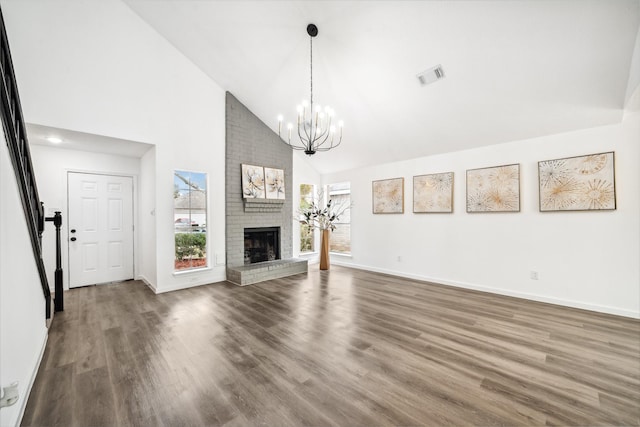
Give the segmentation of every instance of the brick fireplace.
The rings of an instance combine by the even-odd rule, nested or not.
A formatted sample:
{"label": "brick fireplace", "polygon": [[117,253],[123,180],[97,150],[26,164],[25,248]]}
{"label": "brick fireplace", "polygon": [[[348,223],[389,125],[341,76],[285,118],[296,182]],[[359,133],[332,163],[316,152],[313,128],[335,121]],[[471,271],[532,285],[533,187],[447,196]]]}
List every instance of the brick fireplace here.
{"label": "brick fireplace", "polygon": [[[292,258],[292,213],[293,209],[292,196],[292,177],[293,161],[291,149],[281,142],[277,135],[231,94],[226,92],[226,195],[226,259],[228,280],[242,285],[308,271],[306,261]],[[242,199],[241,168],[242,164],[257,165],[284,170],[285,193],[285,200],[263,199]],[[280,259],[255,262],[245,265],[245,229],[275,228],[279,230],[278,242]]]}

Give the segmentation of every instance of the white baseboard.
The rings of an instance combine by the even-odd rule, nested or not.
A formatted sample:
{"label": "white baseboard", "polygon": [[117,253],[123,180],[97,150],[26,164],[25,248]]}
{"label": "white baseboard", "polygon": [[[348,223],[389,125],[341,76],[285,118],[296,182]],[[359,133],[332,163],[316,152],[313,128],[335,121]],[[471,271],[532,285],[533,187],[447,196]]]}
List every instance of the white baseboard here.
{"label": "white baseboard", "polygon": [[569,307],[626,317],[640,319],[640,312],[636,312],[629,310],[577,301],[560,299],[541,295],[518,292],[469,283],[407,273],[395,270],[391,270],[346,262],[337,261],[332,259],[332,264],[347,267],[368,271],[375,272],[443,285],[462,288],[519,298]]}
{"label": "white baseboard", "polygon": [[308,261],[308,265],[318,264],[319,262],[319,253],[317,252],[306,252],[308,253],[299,254],[295,257],[302,259],[306,259]]}
{"label": "white baseboard", "polygon": [[26,405],[36,378],[41,363],[46,349],[46,345],[48,340],[48,329],[44,328],[47,332],[44,333],[43,341],[38,355],[35,364],[34,368],[31,374],[25,391],[22,395],[20,401],[20,407],[16,423],[16,427],[21,425],[23,416],[26,409]]}
{"label": "white baseboard", "polygon": [[156,292],[157,294],[155,285],[150,282],[144,275],[140,274],[136,277],[136,280],[140,280],[147,285],[155,294]]}
{"label": "white baseboard", "polygon": [[226,281],[226,269],[211,275],[207,275],[207,279],[202,279],[187,283],[181,283],[165,287],[159,288],[154,288],[154,292],[157,294],[175,291],[214,283]]}

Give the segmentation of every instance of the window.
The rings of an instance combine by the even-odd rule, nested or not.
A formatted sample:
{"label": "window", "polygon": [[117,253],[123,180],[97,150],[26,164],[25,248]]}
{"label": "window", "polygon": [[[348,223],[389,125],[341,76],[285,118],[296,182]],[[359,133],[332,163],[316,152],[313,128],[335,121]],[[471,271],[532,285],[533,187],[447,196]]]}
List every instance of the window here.
{"label": "window", "polygon": [[[350,209],[346,209],[339,217],[339,220],[335,222],[336,228],[331,234],[329,247],[330,252],[351,254],[350,241]],[[334,207],[348,207],[351,205],[350,194],[350,183],[331,184],[327,186],[327,194]]]}
{"label": "window", "polygon": [[[315,249],[315,238],[314,228],[304,224],[300,224],[300,253],[313,252]],[[313,202],[315,191],[315,186],[311,184],[300,184],[300,202],[299,206],[300,210],[307,209]]]}
{"label": "window", "polygon": [[175,242],[175,271],[207,267],[207,235],[206,231],[207,215],[207,175],[202,173],[175,170],[174,175],[174,220]]}

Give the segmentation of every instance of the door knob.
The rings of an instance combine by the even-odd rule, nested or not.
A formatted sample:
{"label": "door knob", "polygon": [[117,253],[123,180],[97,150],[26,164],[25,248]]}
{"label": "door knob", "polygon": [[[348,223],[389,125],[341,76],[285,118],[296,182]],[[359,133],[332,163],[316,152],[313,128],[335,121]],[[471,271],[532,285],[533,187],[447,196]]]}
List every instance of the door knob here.
{"label": "door knob", "polygon": [[76,229],[71,229],[70,232],[72,233],[76,233]]}
{"label": "door knob", "polygon": [[76,237],[71,237],[70,239],[72,242],[77,240]]}

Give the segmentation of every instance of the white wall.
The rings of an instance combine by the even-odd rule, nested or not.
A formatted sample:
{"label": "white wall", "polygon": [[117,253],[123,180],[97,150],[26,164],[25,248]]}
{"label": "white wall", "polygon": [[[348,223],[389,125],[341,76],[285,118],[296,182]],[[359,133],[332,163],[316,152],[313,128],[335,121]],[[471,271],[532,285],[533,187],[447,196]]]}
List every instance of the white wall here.
{"label": "white wall", "polygon": [[[639,27],[636,37],[630,68],[629,75],[625,97],[625,108],[629,108],[632,101],[632,98],[640,86],[640,29]],[[638,105],[632,106],[637,110],[639,109]],[[638,2],[640,5],[640,0]]]}
{"label": "white wall", "polygon": [[[332,262],[452,285],[483,290],[633,317],[640,317],[640,167],[640,113],[626,113],[624,121],[620,124],[434,156],[337,173],[323,177],[326,183],[350,181],[352,193],[352,259],[334,258]],[[544,213],[538,212],[537,161],[614,150],[615,154],[617,205],[616,211]],[[521,163],[521,213],[467,214],[465,204],[465,170],[513,163]],[[414,175],[454,171],[454,214],[412,214],[412,180]],[[371,180],[405,177],[405,213],[401,215],[372,215]],[[539,281],[530,280],[531,270],[539,272]]]}
{"label": "white wall", "polygon": [[[155,170],[155,188],[140,191],[154,191],[154,197],[144,199],[155,204],[154,208],[145,207],[145,213],[155,211],[155,239],[141,240],[142,252],[155,252],[155,260],[147,259],[145,263],[145,279],[159,292],[225,280],[225,265],[214,265],[208,270],[174,275],[173,182],[173,169],[207,172],[209,179],[209,250],[213,259],[223,259],[225,250],[224,223],[225,93],[221,88],[120,1],[91,2],[83,1],[52,2],[43,0],[23,1],[2,0],[2,7],[13,57],[26,122],[152,144],[156,146],[154,167],[147,165],[145,171]],[[155,276],[146,268],[155,264]]]}
{"label": "white wall", "polygon": [[[293,241],[293,257],[300,257],[300,225],[297,220],[299,216],[298,213],[300,197],[300,184],[313,184],[316,188],[316,192],[321,188],[322,178],[320,174],[314,169],[312,160],[305,157],[301,154],[294,151],[293,156],[293,189],[288,192],[293,199],[293,225],[292,229]],[[320,244],[320,234],[316,231],[314,242],[316,251],[318,251]],[[311,254],[303,255],[304,258],[308,258],[312,263],[318,260],[318,254]]]}
{"label": "white wall", "polygon": [[23,211],[13,168],[11,164],[3,132],[1,136],[3,142],[0,148],[0,188],[2,196],[0,200],[0,386],[6,386],[18,380],[20,398],[16,404],[0,409],[0,426],[16,426],[22,417],[29,391],[35,377],[46,341],[47,333],[45,318],[45,302]]}
{"label": "white wall", "polygon": [[[63,224],[61,230],[61,241],[64,289],[68,289],[69,266],[68,261],[68,229],[67,225],[68,213],[67,172],[85,172],[132,176],[134,184],[134,199],[138,199],[138,176],[140,172],[140,159],[131,157],[119,156],[37,145],[31,145],[30,149],[40,198],[45,205],[45,212],[46,216],[53,216],[55,210],[61,211],[63,218]],[[43,235],[43,255],[50,287],[54,290],[55,254],[55,228],[53,223],[46,223]],[[139,233],[135,232],[134,247],[138,247]],[[136,213],[134,210],[134,227],[138,230]],[[136,270],[139,263],[137,258],[134,262]],[[136,251],[137,256],[141,251]]]}
{"label": "white wall", "polygon": [[149,284],[157,284],[156,265],[156,220],[155,213],[156,205],[155,201],[156,187],[155,178],[156,174],[155,169],[155,156],[156,148],[152,147],[140,160],[140,165],[139,194],[138,235],[140,244],[137,253],[139,264],[137,271],[139,277]]}

